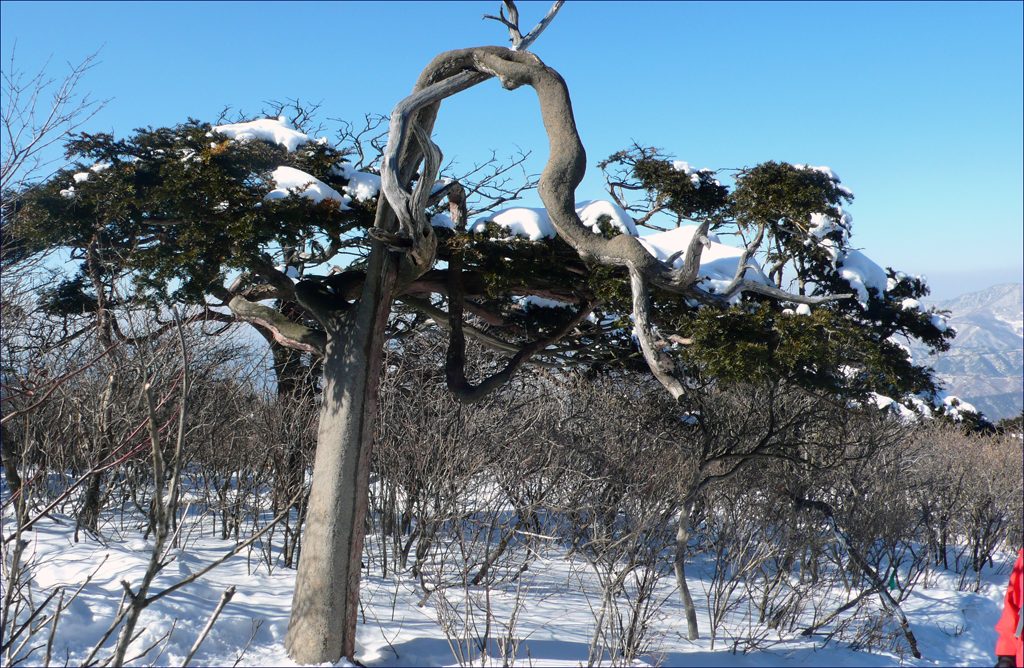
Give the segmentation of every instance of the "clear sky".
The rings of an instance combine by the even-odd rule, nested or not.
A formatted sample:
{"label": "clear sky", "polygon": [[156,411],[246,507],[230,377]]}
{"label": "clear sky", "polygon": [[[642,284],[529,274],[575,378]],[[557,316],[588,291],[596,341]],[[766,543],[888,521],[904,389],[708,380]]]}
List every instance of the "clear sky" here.
{"label": "clear sky", "polygon": [[[946,3],[568,3],[532,50],[567,80],[590,167],[577,199],[601,198],[603,181],[595,163],[634,142],[657,146],[698,167],[737,168],[771,159],[832,167],[853,192],[854,242],[879,264],[930,277],[934,298],[947,298],[1003,282],[1022,282],[1024,249],[1024,3]],[[498,1],[456,3],[81,3],[1,2],[0,33],[5,72],[13,50],[16,66],[33,73],[51,57],[50,73],[57,76],[101,47],[100,62],[82,84],[96,97],[114,99],[85,129],[125,134],[135,127],[171,125],[191,117],[213,121],[226,106],[255,114],[268,100],[293,98],[321,104],[321,117],[360,121],[366,112],[387,114],[409,92],[420,70],[440,51],[507,42],[507,32],[496,22],[480,20],[484,13],[497,14]],[[434,136],[446,155],[465,165],[521,148],[533,151],[531,171],[540,172],[548,151],[534,95],[529,90],[505,91],[491,80],[443,104]],[[547,2],[520,2],[523,28],[531,27],[549,7]]]}

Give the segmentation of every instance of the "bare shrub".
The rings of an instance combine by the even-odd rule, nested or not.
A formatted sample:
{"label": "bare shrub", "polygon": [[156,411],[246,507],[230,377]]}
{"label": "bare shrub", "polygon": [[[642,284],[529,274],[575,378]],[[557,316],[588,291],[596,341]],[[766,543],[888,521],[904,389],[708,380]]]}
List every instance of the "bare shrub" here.
{"label": "bare shrub", "polygon": [[915,496],[926,535],[922,537],[933,556],[934,564],[959,573],[959,587],[977,589],[980,583],[981,572],[986,563],[992,565],[992,557],[998,549],[1014,550],[1022,543],[1021,518],[1024,513],[1024,470],[1022,440],[1012,433],[972,434],[947,424],[938,424],[919,430],[913,442],[923,453],[919,477],[920,490]]}

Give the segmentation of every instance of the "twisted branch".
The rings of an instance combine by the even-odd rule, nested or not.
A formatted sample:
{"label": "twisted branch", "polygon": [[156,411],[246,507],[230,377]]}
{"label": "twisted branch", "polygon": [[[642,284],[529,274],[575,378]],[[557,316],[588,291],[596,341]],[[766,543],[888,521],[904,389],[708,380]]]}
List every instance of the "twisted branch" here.
{"label": "twisted branch", "polygon": [[[435,58],[420,75],[412,95],[401,101],[393,111],[389,128],[389,137],[381,167],[382,190],[385,196],[380,203],[371,236],[406,254],[408,267],[403,278],[407,283],[432,267],[436,249],[436,237],[425,215],[425,206],[441,163],[441,150],[429,139],[441,100],[484,81],[493,76],[478,62],[481,54],[491,51],[499,53],[510,51],[500,47],[481,47],[444,53]],[[563,4],[563,0],[558,0],[533,30],[515,44],[516,49],[527,49],[548,26]],[[407,187],[420,161],[425,157],[424,166],[414,193],[410,194]],[[502,22],[516,24],[514,36],[518,33],[518,13],[513,3],[507,2],[512,22],[506,21],[502,12]],[[410,131],[416,136],[417,142],[407,141]],[[397,229],[393,229],[392,207],[397,220]]]}
{"label": "twisted branch", "polygon": [[[382,174],[383,191],[401,220],[402,235],[410,240],[409,253],[424,272],[429,268],[421,263],[429,257],[432,263],[435,241],[428,220],[419,205],[427,200],[422,193],[437,174],[426,168],[413,196],[400,183],[398,154],[406,142],[410,128],[431,167],[434,147],[427,127],[412,117],[429,111],[431,128],[440,100],[493,76],[498,78],[504,88],[511,90],[527,84],[537,93],[550,148],[549,158],[539,181],[538,191],[557,234],[574,248],[582,259],[604,265],[625,267],[629,270],[633,299],[633,317],[640,348],[655,375],[677,400],[684,390],[655,346],[650,320],[649,284],[703,302],[724,306],[740,292],[749,291],[796,303],[816,304],[849,296],[807,297],[749,281],[745,277],[749,260],[763,239],[764,229],[760,229],[754,241],[744,248],[735,276],[723,294],[711,294],[697,285],[702,249],[711,245],[707,238],[709,222],[705,221],[690,240],[681,268],[672,268],[678,253],[665,262],[658,260],[633,236],[624,234],[607,239],[584,226],[575,209],[575,189],[582,180],[586,167],[586,154],[575,123],[569,91],[562,77],[533,54],[522,50],[527,39],[515,44],[518,27],[518,13],[509,5],[510,19],[498,18],[510,28],[516,49],[485,47],[448,52],[435,58],[420,77],[415,93],[395,107]],[[452,341],[449,351],[449,383],[458,394],[468,392],[459,357],[462,321],[461,262],[455,257],[450,264],[449,295]],[[561,5],[557,3],[548,14],[551,18]]]}

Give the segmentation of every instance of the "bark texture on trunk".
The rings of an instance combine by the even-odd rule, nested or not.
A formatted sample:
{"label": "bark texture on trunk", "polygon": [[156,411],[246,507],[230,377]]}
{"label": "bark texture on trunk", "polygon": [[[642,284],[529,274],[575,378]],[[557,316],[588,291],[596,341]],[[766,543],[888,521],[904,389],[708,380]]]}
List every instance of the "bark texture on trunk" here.
{"label": "bark texture on trunk", "polygon": [[290,658],[301,664],[336,662],[343,656],[353,659],[369,473],[383,344],[398,262],[381,244],[375,243],[363,295],[350,312],[323,323],[329,331],[324,360],[324,387],[314,471],[290,620],[285,642]]}

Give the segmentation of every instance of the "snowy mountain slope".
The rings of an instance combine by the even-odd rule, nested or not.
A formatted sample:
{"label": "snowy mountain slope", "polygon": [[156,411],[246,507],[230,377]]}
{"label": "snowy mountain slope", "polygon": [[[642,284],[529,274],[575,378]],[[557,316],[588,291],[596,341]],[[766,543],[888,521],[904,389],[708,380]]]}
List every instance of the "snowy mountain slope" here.
{"label": "snowy mountain slope", "polygon": [[927,303],[936,308],[950,311],[949,323],[957,329],[957,337],[949,351],[935,357],[928,357],[922,348],[913,350],[916,358],[932,365],[940,378],[946,382],[948,391],[974,404],[993,420],[1018,414],[1024,405],[1024,285],[1018,283],[997,285],[980,292],[966,294],[951,300]]}
{"label": "snowy mountain slope", "polygon": [[932,303],[938,308],[951,311],[951,322],[959,329],[954,348],[1021,349],[1024,333],[1024,284],[1001,284],[976,293],[971,293],[949,300]]}

